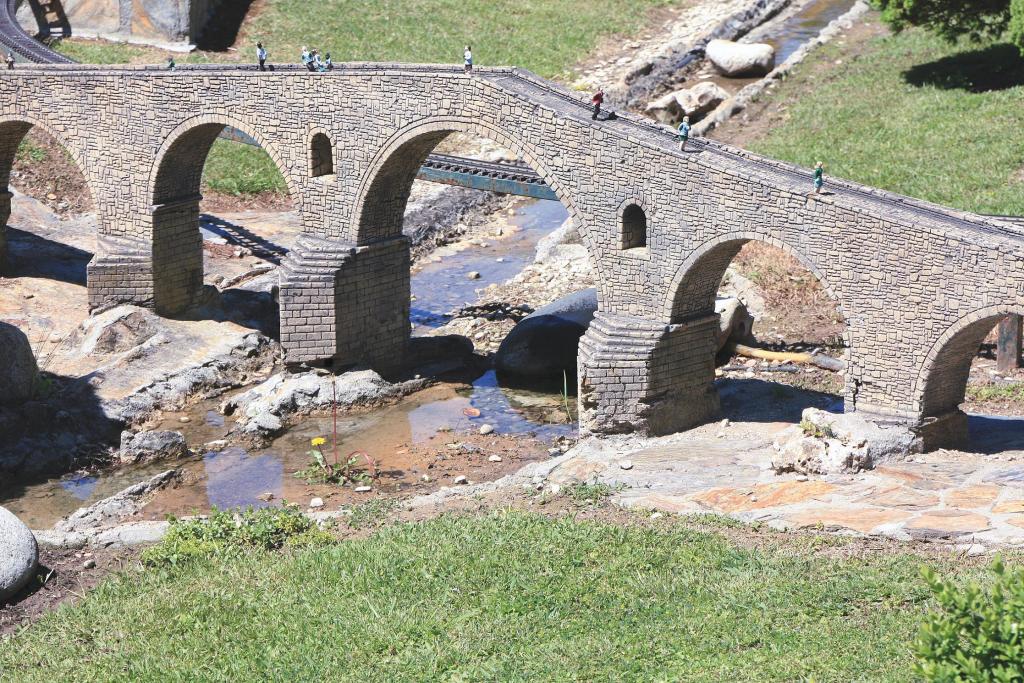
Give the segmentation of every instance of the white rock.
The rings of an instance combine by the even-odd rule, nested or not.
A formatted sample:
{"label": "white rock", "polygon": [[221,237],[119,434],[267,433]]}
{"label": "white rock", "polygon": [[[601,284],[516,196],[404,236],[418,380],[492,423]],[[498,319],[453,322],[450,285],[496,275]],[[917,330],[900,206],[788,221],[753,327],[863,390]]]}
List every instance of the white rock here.
{"label": "white rock", "polygon": [[653,520],[659,519],[659,518],[663,517],[663,513],[659,512],[655,512],[650,515],[650,519]]}
{"label": "white rock", "polygon": [[763,43],[741,43],[718,39],[708,42],[705,51],[706,57],[719,72],[729,76],[750,76],[765,75],[774,68],[775,52],[773,46]]}
{"label": "white rock", "polygon": [[633,467],[633,463],[629,460],[624,460],[619,463],[620,469],[625,470],[631,470]]}
{"label": "white rock", "polygon": [[455,476],[454,483],[460,485],[467,484],[468,480],[466,476],[464,475],[460,475],[456,477]]}
{"label": "white rock", "polygon": [[83,568],[88,570],[89,569],[93,569],[96,565],[96,561],[93,559],[87,559],[83,564]]}
{"label": "white rock", "polygon": [[678,105],[681,115],[694,116],[702,115],[712,111],[730,96],[728,91],[713,82],[703,82],[692,87],[674,92],[673,95]]}
{"label": "white rock", "polygon": [[372,491],[372,487],[370,486],[365,485],[361,486],[355,487],[354,491],[358,493],[364,493]]}
{"label": "white rock", "polygon": [[34,577],[38,565],[38,548],[35,537],[25,524],[6,508],[0,507],[0,603],[16,593]]}
{"label": "white rock", "polygon": [[502,460],[501,456],[495,454],[488,456],[488,461],[494,463],[502,462]]}
{"label": "white rock", "polygon": [[324,502],[322,498],[318,497],[315,497],[310,500],[309,507],[315,509],[324,507]]}
{"label": "white rock", "polygon": [[469,271],[471,272],[467,273],[467,278],[471,280],[481,279],[481,275],[479,272],[475,271]]}
{"label": "white rock", "polygon": [[489,424],[483,424],[479,429],[479,433],[482,435],[488,435],[494,432],[494,427]]}
{"label": "white rock", "polygon": [[648,103],[644,111],[661,123],[672,124],[681,118],[682,112],[674,92],[670,92]]}

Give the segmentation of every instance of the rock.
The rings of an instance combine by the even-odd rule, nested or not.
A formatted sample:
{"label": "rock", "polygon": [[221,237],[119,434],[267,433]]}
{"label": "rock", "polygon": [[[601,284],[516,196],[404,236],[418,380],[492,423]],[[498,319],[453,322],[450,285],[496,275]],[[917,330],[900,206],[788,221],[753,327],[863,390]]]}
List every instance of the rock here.
{"label": "rock", "polygon": [[720,316],[719,330],[716,340],[718,350],[722,349],[730,339],[737,342],[744,343],[750,341],[753,337],[752,331],[754,319],[740,300],[733,297],[717,297],[715,303],[715,310]]}
{"label": "rock", "polygon": [[468,478],[464,475],[460,475],[454,478],[454,483],[458,485],[463,485],[468,483]]}
{"label": "rock", "polygon": [[364,493],[372,491],[372,487],[364,485],[362,486],[355,487],[354,491],[357,493]]}
{"label": "rock", "polygon": [[11,324],[0,321],[0,385],[3,389],[0,393],[0,403],[15,405],[22,403],[32,398],[35,389],[38,373],[38,369],[28,337],[18,328]]}
{"label": "rock", "polygon": [[151,310],[123,304],[84,320],[80,333],[82,337],[79,347],[81,354],[114,354],[134,349],[156,336],[165,326]]}
{"label": "rock", "polygon": [[179,418],[179,422],[182,423],[187,423],[191,422],[191,418],[188,416],[183,416]]}
{"label": "rock", "polygon": [[[580,234],[571,216],[565,220],[557,229],[541,238],[537,243],[535,261],[537,263],[542,263],[550,257],[552,251],[555,247],[569,245],[582,245]],[[498,259],[500,262],[504,259]]]}
{"label": "rock", "polygon": [[708,43],[705,50],[706,56],[713,66],[721,73],[728,76],[757,76],[766,75],[774,68],[775,52],[773,46],[763,43],[739,43],[727,40],[715,39]]}
{"label": "rock", "polygon": [[681,115],[694,117],[703,115],[714,110],[720,104],[729,98],[729,92],[714,82],[702,82],[690,88],[677,91],[673,93],[678,105]]}
{"label": "rock", "polygon": [[645,109],[646,113],[658,121],[665,124],[672,124],[681,119],[682,115],[682,111],[676,98],[676,93],[670,92],[648,103]]}
{"label": "rock", "polygon": [[482,435],[488,435],[494,432],[494,427],[489,424],[483,424],[479,429],[479,433]]}
{"label": "rock", "polygon": [[315,497],[310,500],[309,507],[315,509],[324,507],[324,502],[322,498],[319,497]]}
{"label": "rock", "polygon": [[275,497],[274,493],[270,492],[263,492],[257,496],[258,499],[265,502],[271,502]]}
{"label": "rock", "polygon": [[25,524],[6,508],[0,507],[0,603],[4,602],[23,588],[34,576],[38,567],[38,548],[35,537]]}
{"label": "rock", "polygon": [[869,421],[857,413],[835,414],[808,407],[803,411],[801,424],[786,429],[776,437],[775,446],[777,453],[772,460],[772,467],[777,473],[792,472],[803,474],[822,474],[853,473],[872,468],[883,462],[902,460],[909,454],[923,452],[923,442],[907,425],[888,425],[884,427]]}
{"label": "rock", "polygon": [[271,436],[276,434],[283,429],[283,424],[281,419],[269,411],[261,412],[254,416],[243,426],[243,431],[247,433],[253,433]]}
{"label": "rock", "polygon": [[553,381],[561,380],[564,372],[575,378],[578,342],[589,326],[597,309],[597,288],[588,288],[561,298],[537,310],[519,322],[503,340],[495,357],[495,366],[501,372],[524,377],[542,378]]}
{"label": "rock", "polygon": [[96,567],[96,561],[90,558],[83,562],[83,568],[87,570],[92,569]]}
{"label": "rock", "polygon": [[488,461],[494,463],[498,463],[503,461],[502,457],[498,455],[494,454],[488,457]]}
{"label": "rock", "polygon": [[167,470],[156,475],[147,480],[129,487],[88,507],[81,508],[54,525],[53,530],[57,532],[71,533],[112,526],[138,513],[145,506],[144,496],[158,490],[170,482],[176,474],[176,470]]}
{"label": "rock", "polygon": [[467,278],[471,280],[481,279],[481,275],[479,272],[475,271],[469,271],[471,272],[467,273]]}
{"label": "rock", "polygon": [[633,467],[633,463],[629,460],[624,460],[619,463],[620,469],[625,470],[631,470]]}
{"label": "rock", "polygon": [[184,436],[179,432],[163,430],[143,431],[134,434],[129,431],[122,432],[121,439],[121,447],[117,455],[121,463],[135,463],[167,459],[174,459],[189,456],[189,450]]}

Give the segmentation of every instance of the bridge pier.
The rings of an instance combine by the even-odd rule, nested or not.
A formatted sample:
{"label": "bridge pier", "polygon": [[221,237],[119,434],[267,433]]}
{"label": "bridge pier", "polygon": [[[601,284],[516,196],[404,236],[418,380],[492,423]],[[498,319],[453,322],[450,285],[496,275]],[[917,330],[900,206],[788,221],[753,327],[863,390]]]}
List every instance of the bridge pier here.
{"label": "bridge pier", "polygon": [[91,312],[103,306],[126,303],[152,308],[154,302],[154,281],[150,243],[129,239],[100,236],[98,240],[98,250],[87,266],[88,305]]}
{"label": "bridge pier", "polygon": [[624,315],[598,313],[579,345],[579,387],[580,429],[585,432],[606,434],[636,432],[647,435],[663,435],[694,427],[715,417],[720,409],[717,392],[713,385],[719,316],[715,313],[697,316],[675,325]]}
{"label": "bridge pier", "polygon": [[283,262],[280,290],[281,337],[286,363],[341,366],[366,365],[386,375],[398,372],[404,366],[410,334],[410,244],[405,236],[359,246],[349,243],[303,236]]}

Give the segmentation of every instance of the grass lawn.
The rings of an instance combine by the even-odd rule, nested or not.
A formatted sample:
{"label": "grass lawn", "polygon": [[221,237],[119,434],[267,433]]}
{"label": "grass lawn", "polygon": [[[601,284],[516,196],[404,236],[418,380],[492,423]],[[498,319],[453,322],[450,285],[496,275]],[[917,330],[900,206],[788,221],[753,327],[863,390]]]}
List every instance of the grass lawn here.
{"label": "grass lawn", "polygon": [[942,204],[984,213],[1024,215],[1024,62],[1012,47],[990,43],[950,45],[922,30],[910,30],[900,35],[873,38],[858,56],[851,60],[848,47],[834,42],[820,49],[771,95],[772,101],[788,106],[785,121],[747,145],[756,152],[811,167],[816,160],[824,161],[827,173]]}
{"label": "grass lawn", "polygon": [[[694,529],[691,522],[666,519],[649,527],[506,512],[477,516],[447,516],[425,522],[387,526],[365,538],[323,548],[243,555],[233,560],[200,561],[165,570],[134,570],[106,582],[75,606],[63,608],[0,645],[0,678],[22,681],[247,680],[418,681],[438,680],[537,681],[795,681],[912,681],[910,644],[926,606],[928,591],[919,576],[920,555],[857,551],[852,540],[828,537],[778,537],[766,531],[756,550],[741,547],[718,532]],[[978,569],[953,569],[950,563],[937,569],[963,577],[983,573]]]}
{"label": "grass lawn", "polygon": [[[303,44],[331,53],[335,61],[385,61],[461,63],[464,44],[473,44],[476,64],[519,65],[547,77],[569,79],[573,67],[604,39],[635,33],[645,25],[649,9],[684,4],[681,0],[319,0],[271,0],[245,20],[234,52],[200,52],[174,56],[178,63],[250,60],[258,40],[268,46],[270,62],[298,63]],[[230,195],[286,192],[284,181],[268,155],[260,149],[221,140],[212,148],[204,175],[206,189]],[[163,63],[168,54],[154,48],[92,40],[68,40],[59,42],[56,48],[77,61],[108,64],[131,62]]]}

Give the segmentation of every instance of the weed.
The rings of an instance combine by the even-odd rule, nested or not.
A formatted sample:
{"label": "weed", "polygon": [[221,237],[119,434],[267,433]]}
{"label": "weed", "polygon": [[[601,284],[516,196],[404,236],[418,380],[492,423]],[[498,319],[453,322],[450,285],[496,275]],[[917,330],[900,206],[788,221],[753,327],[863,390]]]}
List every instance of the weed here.
{"label": "weed", "polygon": [[325,438],[317,437],[311,440],[311,449],[308,453],[311,460],[309,464],[305,469],[295,472],[296,477],[303,479],[309,483],[329,483],[343,485],[351,483],[356,484],[369,484],[377,475],[377,468],[376,463],[367,453],[360,451],[354,451],[339,462],[336,449],[333,463],[328,463],[321,449],[326,442]]}
{"label": "weed", "polygon": [[392,510],[398,505],[398,500],[391,498],[376,498],[352,507],[348,519],[348,524],[352,529],[372,528],[381,524]]}
{"label": "weed", "polygon": [[604,483],[575,483],[566,486],[562,489],[565,495],[575,504],[580,506],[587,505],[596,505],[603,504],[620,487],[616,488]]}
{"label": "weed", "polygon": [[799,425],[805,434],[817,438],[824,438],[828,439],[835,438],[836,435],[831,424],[820,426],[807,420],[802,420]]}
{"label": "weed", "polygon": [[235,512],[214,508],[208,517],[185,520],[171,518],[169,531],[160,542],[143,552],[142,559],[144,564],[151,567],[172,567],[196,561],[232,557],[248,551],[267,551],[286,547],[320,547],[334,543],[334,537],[328,532],[319,528],[314,522],[293,507],[248,509],[243,512]]}

